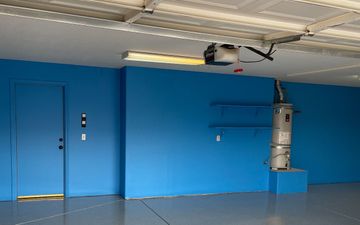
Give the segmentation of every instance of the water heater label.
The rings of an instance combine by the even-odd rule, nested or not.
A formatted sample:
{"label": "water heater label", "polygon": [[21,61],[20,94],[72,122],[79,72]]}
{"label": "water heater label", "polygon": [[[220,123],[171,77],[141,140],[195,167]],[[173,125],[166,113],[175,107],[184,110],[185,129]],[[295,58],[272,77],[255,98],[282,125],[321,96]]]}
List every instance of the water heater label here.
{"label": "water heater label", "polygon": [[291,140],[291,133],[289,132],[284,132],[280,131],[279,134],[279,144],[289,145]]}

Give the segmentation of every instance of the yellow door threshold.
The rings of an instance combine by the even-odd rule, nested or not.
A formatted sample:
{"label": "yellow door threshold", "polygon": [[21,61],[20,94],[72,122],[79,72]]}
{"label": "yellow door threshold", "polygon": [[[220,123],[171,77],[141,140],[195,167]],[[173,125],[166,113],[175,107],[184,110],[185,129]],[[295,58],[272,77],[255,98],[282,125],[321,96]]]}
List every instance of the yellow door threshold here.
{"label": "yellow door threshold", "polygon": [[19,201],[29,201],[52,200],[63,200],[64,198],[64,194],[50,194],[48,195],[36,195],[22,196],[18,196],[17,199]]}

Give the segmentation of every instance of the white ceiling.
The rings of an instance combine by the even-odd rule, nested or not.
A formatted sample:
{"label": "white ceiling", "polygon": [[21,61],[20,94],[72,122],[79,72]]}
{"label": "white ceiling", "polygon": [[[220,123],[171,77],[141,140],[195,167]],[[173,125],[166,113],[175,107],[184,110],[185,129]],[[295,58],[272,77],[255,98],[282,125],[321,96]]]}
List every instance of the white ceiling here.
{"label": "white ceiling", "polygon": [[[121,59],[121,54],[127,50],[131,50],[198,57],[202,56],[203,50],[211,43],[203,40],[182,39],[141,33],[123,31],[79,24],[73,24],[36,18],[27,18],[5,13],[0,13],[0,58],[49,62],[118,68],[127,65],[222,73],[231,74],[234,66],[221,67],[217,66],[182,66],[161,64],[126,62]],[[234,19],[243,15],[279,21],[284,21],[300,25],[306,25],[314,22],[346,13],[348,10],[302,3],[297,1],[275,0],[206,0],[164,0],[158,6],[153,15],[140,18],[136,23],[168,28],[204,32],[210,34],[223,35],[256,40],[264,35],[281,31],[277,28],[255,26],[251,24],[231,22],[227,23],[225,17],[224,20],[209,18],[195,18],[195,16],[179,14],[176,10],[186,9],[191,14],[189,7],[195,11],[201,9],[214,10],[218,13],[222,12],[234,15]],[[356,21],[345,25],[328,30],[322,35],[317,35],[313,38],[307,37],[310,42],[296,43],[297,47],[313,45],[319,48],[319,44],[326,45],[326,49],[310,52],[279,49],[273,56],[276,60],[252,64],[242,64],[245,74],[257,76],[275,77],[290,81],[343,85],[360,87],[360,59],[356,57],[340,57],[327,54],[328,44],[332,49],[349,50],[360,53],[360,36],[353,38],[332,36],[332,29],[340,29],[351,34],[360,33],[360,22]],[[137,10],[144,2],[140,0],[134,1],[117,0],[99,1],[73,1],[69,0],[53,1],[35,0],[40,4],[35,8],[39,8],[62,12],[69,9],[70,2],[72,11],[66,13],[123,21],[125,15]],[[260,58],[242,47],[240,56],[242,60],[251,60]],[[52,8],[44,3],[51,4],[66,3],[68,8]],[[0,3],[16,3],[20,5],[25,1],[6,1],[0,0]],[[129,3],[125,6],[113,7],[114,2],[118,4]]]}

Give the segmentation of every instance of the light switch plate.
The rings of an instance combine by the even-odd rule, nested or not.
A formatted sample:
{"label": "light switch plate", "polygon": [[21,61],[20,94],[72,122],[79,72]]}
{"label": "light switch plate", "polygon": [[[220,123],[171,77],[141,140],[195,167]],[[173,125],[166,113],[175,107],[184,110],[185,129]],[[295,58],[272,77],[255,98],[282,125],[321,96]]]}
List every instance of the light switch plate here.
{"label": "light switch plate", "polygon": [[82,142],[83,141],[86,141],[86,134],[84,132],[81,137]]}

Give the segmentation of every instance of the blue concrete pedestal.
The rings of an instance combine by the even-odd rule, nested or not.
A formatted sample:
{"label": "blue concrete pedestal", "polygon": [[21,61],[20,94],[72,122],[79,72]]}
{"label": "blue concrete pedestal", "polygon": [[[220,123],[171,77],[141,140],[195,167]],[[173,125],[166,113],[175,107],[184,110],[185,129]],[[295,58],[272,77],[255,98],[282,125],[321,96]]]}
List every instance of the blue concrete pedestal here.
{"label": "blue concrete pedestal", "polygon": [[270,177],[269,186],[270,192],[277,194],[301,193],[303,193],[307,192],[308,188],[308,178],[307,180],[308,175],[307,171],[298,169],[290,169],[292,170],[280,171],[270,171],[270,174],[269,179]]}

